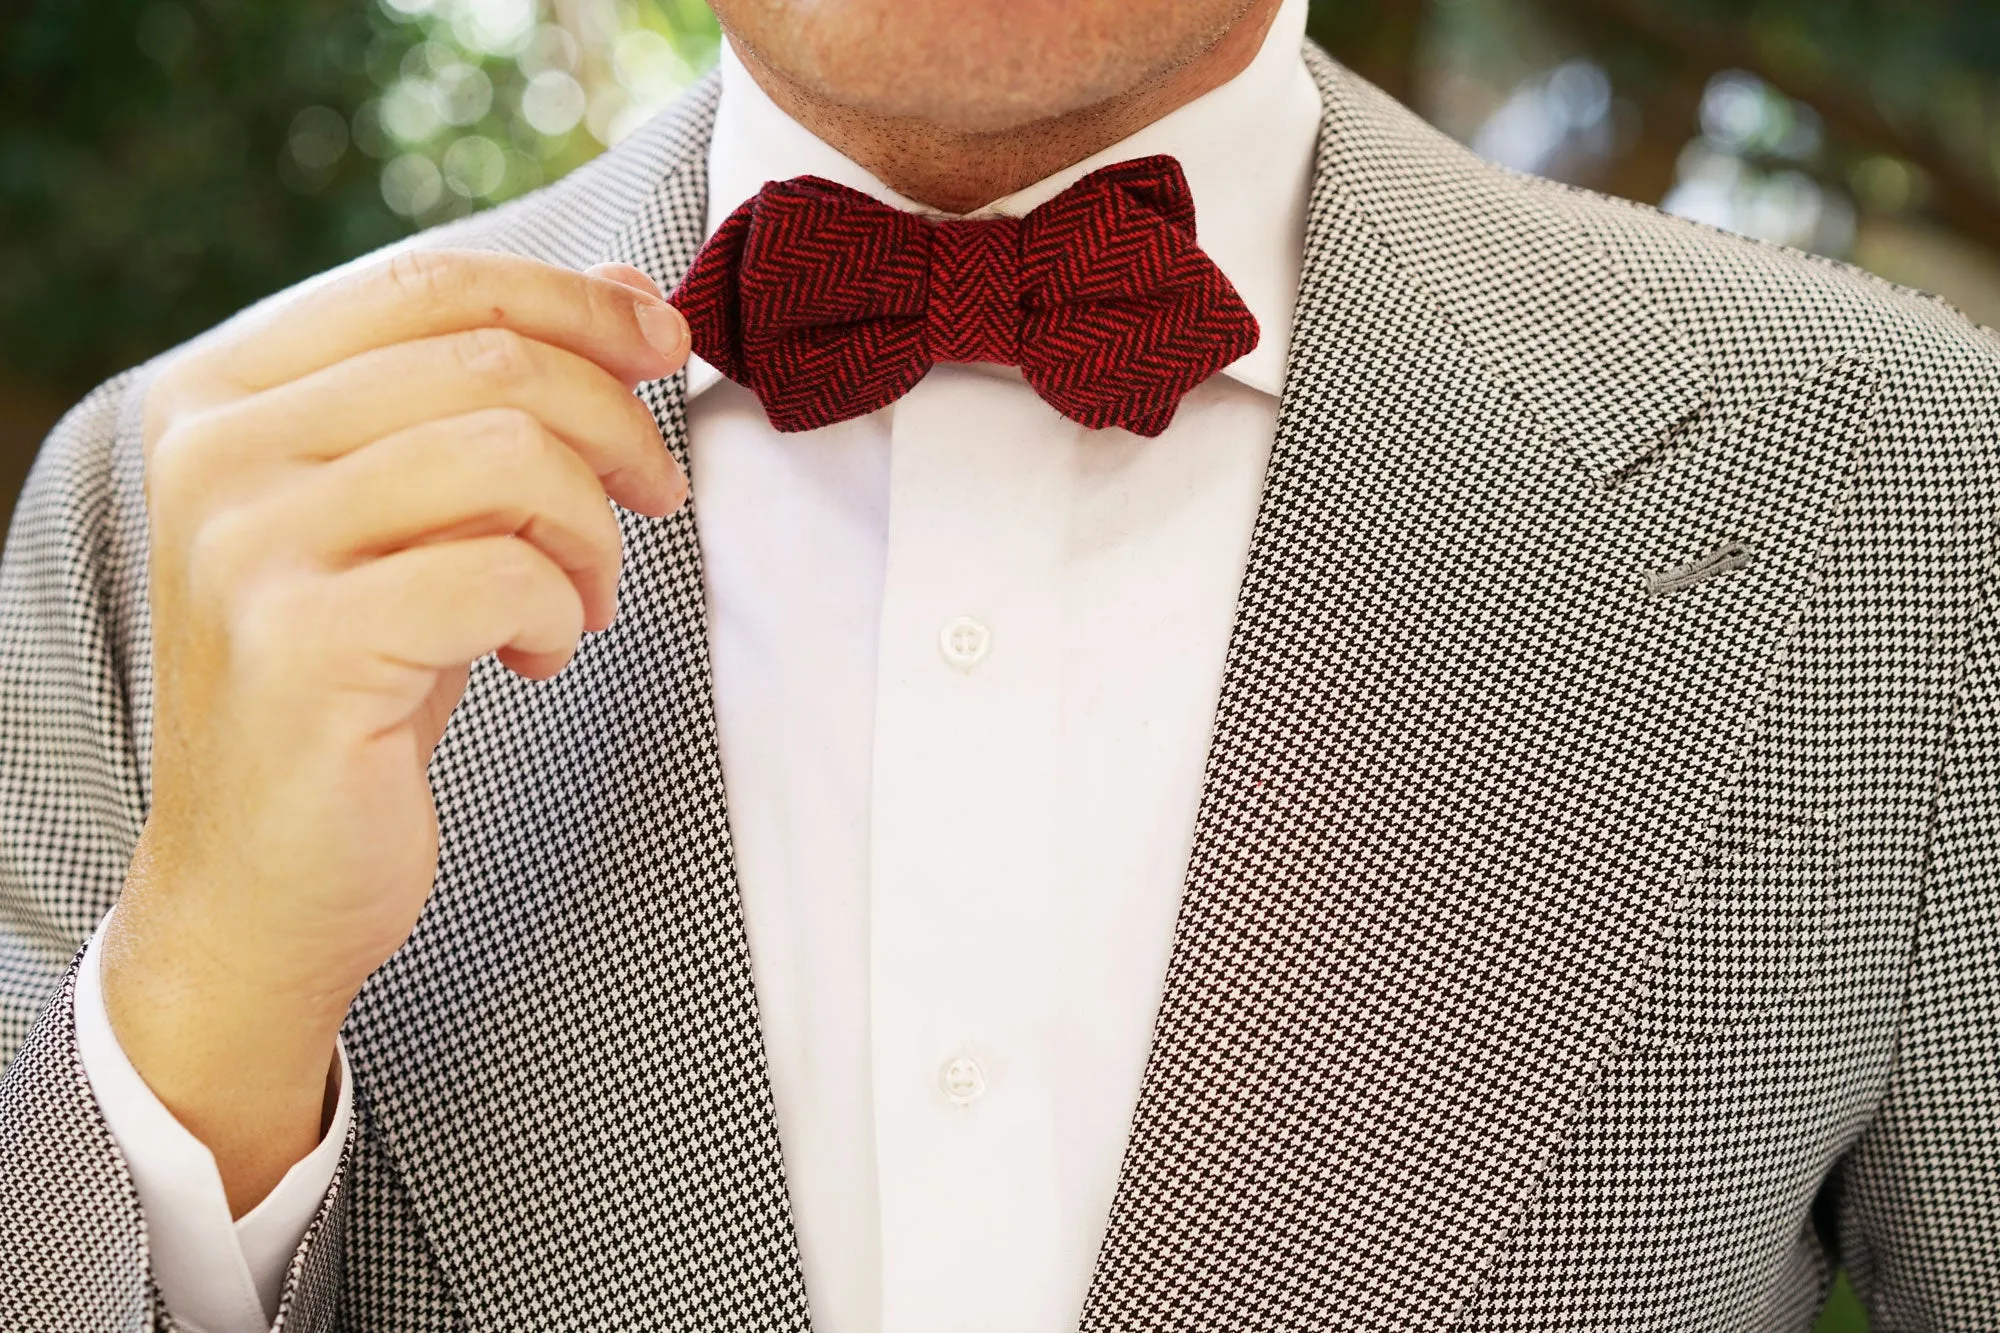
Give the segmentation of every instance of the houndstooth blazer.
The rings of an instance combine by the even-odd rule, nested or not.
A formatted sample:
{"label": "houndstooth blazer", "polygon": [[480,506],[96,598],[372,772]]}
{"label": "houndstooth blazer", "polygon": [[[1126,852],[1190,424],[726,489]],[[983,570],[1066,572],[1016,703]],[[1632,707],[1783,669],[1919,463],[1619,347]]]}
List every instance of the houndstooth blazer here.
{"label": "houndstooth blazer", "polygon": [[[2000,342],[1940,302],[1838,265],[1484,165],[1313,50],[1325,111],[1290,371],[1231,645],[1169,975],[1112,1217],[1080,1325],[1084,1330],[1807,1330],[1840,1263],[1886,1330],[2000,1329]],[[482,663],[434,760],[443,865],[416,933],[361,992],[348,1024],[358,1109],[338,1178],[293,1264],[279,1322],[288,1330],[803,1330],[808,1322],[738,900],[710,702],[699,545],[690,514],[627,516],[623,615],[555,681],[532,685]],[[56,429],[20,506],[0,576],[0,1052],[0,1327],[71,1332],[162,1326],[137,1199],[77,1062],[67,965],[116,892],[147,808],[151,703],[137,422],[144,370],[104,385]],[[671,283],[701,240],[712,82],[615,151],[544,192],[431,237],[576,264],[618,258]],[[669,442],[686,436],[679,379],[644,391]]]}

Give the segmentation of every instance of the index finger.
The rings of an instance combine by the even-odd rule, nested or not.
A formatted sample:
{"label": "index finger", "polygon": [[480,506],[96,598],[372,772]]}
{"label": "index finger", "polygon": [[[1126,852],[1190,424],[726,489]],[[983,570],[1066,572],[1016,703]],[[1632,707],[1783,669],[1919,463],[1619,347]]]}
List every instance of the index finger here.
{"label": "index finger", "polygon": [[685,362],[690,347],[686,322],[668,303],[634,286],[519,256],[485,252],[410,249],[340,275],[261,311],[196,354],[248,393],[287,383],[377,347],[481,327],[505,328],[587,358],[629,385],[673,373]]}

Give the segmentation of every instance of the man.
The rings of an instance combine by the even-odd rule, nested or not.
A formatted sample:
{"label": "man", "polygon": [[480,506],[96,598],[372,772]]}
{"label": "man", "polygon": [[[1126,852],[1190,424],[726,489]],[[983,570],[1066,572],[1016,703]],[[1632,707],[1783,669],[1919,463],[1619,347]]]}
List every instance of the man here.
{"label": "man", "polygon": [[0,586],[7,1077],[0,1089],[0,1325],[21,1329],[604,1328],[894,1330],[1807,1329],[1840,1263],[1885,1329],[1980,1329],[2000,1323],[2000,346],[1945,305],[1843,267],[1483,166],[1302,42],[1303,1],[726,4],[721,78],[557,187],[277,300],[91,397],[57,428],[17,517]]}

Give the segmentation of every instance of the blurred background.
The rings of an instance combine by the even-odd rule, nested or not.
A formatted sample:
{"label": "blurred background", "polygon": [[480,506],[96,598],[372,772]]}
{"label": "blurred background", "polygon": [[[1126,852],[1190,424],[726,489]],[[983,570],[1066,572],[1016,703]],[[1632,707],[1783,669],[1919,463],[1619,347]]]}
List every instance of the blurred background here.
{"label": "blurred background", "polygon": [[[14,0],[0,11],[0,516],[6,512],[39,440],[63,409],[101,378],[186,338],[262,295],[414,230],[535,189],[615,142],[682,91],[714,61],[719,35],[701,0],[76,0]],[[1342,59],[1490,159],[1652,203],[1709,223],[1854,261],[1897,281],[1940,293],[1983,322],[2000,324],[2000,0],[1314,0],[1312,33]],[[1841,1289],[1820,1328],[1849,1333],[1866,1325]]]}

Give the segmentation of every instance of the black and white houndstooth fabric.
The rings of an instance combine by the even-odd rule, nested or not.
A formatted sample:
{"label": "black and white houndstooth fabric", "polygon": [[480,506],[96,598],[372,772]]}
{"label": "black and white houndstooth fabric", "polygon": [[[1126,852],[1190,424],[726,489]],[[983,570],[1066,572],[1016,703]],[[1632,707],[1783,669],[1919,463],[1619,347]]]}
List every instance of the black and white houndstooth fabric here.
{"label": "black and white houndstooth fabric", "polygon": [[[1806,1330],[1842,1262],[1886,1331],[2000,1329],[2000,341],[1937,301],[1839,266],[1485,166],[1313,51],[1326,111],[1291,368],[1218,714],[1202,812],[1151,1061],[1084,1330]],[[710,711],[699,550],[689,515],[627,517],[623,615],[558,680],[534,686],[482,665],[436,759],[443,869],[416,935],[365,989],[348,1026],[359,1105],[341,1176],[292,1270],[286,1329],[803,1329],[809,1324],[759,1037]],[[146,809],[150,706],[135,415],[144,372],[103,387],[57,429],[22,500],[0,577],[0,1050],[0,1327],[64,1332],[161,1326],[138,1205],[77,1064],[65,966],[114,896]],[[597,163],[535,197],[428,238],[581,264],[617,257],[672,283],[700,241],[713,84]],[[670,441],[685,436],[677,384],[646,391]]]}

